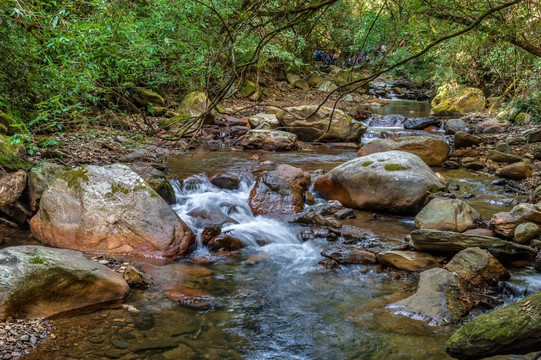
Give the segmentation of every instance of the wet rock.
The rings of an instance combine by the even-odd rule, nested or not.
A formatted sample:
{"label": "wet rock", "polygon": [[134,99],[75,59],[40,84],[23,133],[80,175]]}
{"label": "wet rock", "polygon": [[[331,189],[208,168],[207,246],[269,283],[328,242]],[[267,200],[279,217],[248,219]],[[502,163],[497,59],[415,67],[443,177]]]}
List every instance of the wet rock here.
{"label": "wet rock", "polygon": [[538,206],[533,204],[519,204],[512,209],[511,212],[501,212],[496,214],[491,218],[490,227],[496,234],[506,238],[512,238],[516,227],[520,224],[528,222],[532,222],[536,224],[541,224],[541,212]]}
{"label": "wet rock", "polygon": [[16,246],[0,250],[0,271],[3,275],[0,279],[0,320],[4,320],[9,316],[21,318],[35,318],[46,317],[90,306],[114,302],[120,302],[129,293],[129,286],[120,275],[97,263],[86,259],[81,253],[70,250],[49,248],[37,246]]}
{"label": "wet rock", "polygon": [[447,254],[453,254],[470,247],[478,247],[482,249],[486,249],[499,260],[506,261],[531,261],[536,256],[536,252],[530,247],[507,241],[496,238],[452,232],[432,230],[416,230],[411,233],[412,243],[415,249],[422,251],[435,252]]}
{"label": "wet rock", "polygon": [[238,143],[241,146],[246,149],[260,149],[270,151],[282,151],[293,150],[297,148],[297,135],[288,132],[277,130],[270,130],[254,129],[256,130],[251,130],[239,138]]}
{"label": "wet rock", "polygon": [[142,163],[137,163],[129,165],[132,170],[143,178],[144,181],[159,195],[169,204],[176,204],[176,197],[175,192],[171,184],[165,174],[152,166],[148,164]]}
{"label": "wet rock", "polygon": [[313,225],[330,227],[335,228],[339,228],[343,225],[338,221],[334,219],[324,217],[318,213],[310,209],[309,211],[294,218],[289,222],[294,223]]}
{"label": "wet rock", "polygon": [[438,127],[438,129],[441,125],[441,120],[437,119],[433,117],[428,117],[424,118],[409,118],[404,121],[402,125],[403,125],[405,129],[420,130],[422,130],[429,126],[434,125]]}
{"label": "wet rock", "polygon": [[510,275],[503,265],[487,250],[476,247],[472,247],[463,250],[456,254],[453,258],[444,268],[456,274],[471,286],[477,289],[487,289],[495,286],[497,281],[507,280]]}
{"label": "wet rock", "polygon": [[481,220],[480,214],[467,203],[461,200],[455,199],[435,198],[428,203],[418,214],[415,218],[415,224],[418,229],[428,229],[448,231],[463,232],[468,229],[472,229],[476,227],[476,223]]}
{"label": "wet rock", "polygon": [[29,174],[28,182],[30,206],[30,210],[34,212],[38,210],[42,194],[47,188],[49,184],[66,172],[71,169],[67,167],[52,163],[46,163],[39,167],[33,167]]}
{"label": "wet rock", "polygon": [[449,339],[446,344],[446,352],[457,359],[476,359],[506,354],[525,354],[541,350],[541,293],[535,293],[515,303],[479,316],[459,328]]}
{"label": "wet rock", "polygon": [[482,139],[481,138],[467,133],[462,131],[455,133],[455,137],[454,142],[456,148],[460,148],[472,146],[480,144]]}
{"label": "wet rock", "polygon": [[440,266],[440,265],[435,257],[427,253],[412,251],[402,251],[395,250],[391,251],[386,251],[378,253],[377,258],[380,264],[394,267],[400,270],[411,271],[423,271]]}
{"label": "wet rock", "polygon": [[488,151],[487,152],[487,158],[495,162],[510,163],[514,163],[522,161],[522,158],[518,156],[511,154],[495,150],[490,150]]}
{"label": "wet rock", "polygon": [[392,114],[390,115],[386,115],[382,117],[376,116],[378,115],[373,115],[368,121],[368,125],[374,127],[401,127],[402,125],[406,120],[405,116]]}
{"label": "wet rock", "polygon": [[143,338],[138,341],[131,349],[136,353],[142,353],[148,351],[162,351],[178,347],[179,343],[177,340],[169,338],[159,338],[153,339],[147,338]]}
{"label": "wet rock", "polygon": [[331,171],[315,180],[314,185],[315,190],[327,200],[337,200],[346,206],[359,209],[398,213],[413,213],[419,210],[424,205],[424,201],[430,192],[444,189],[445,183],[417,156],[409,153],[397,151],[389,151],[361,157],[347,162],[335,168]]}
{"label": "wet rock", "polygon": [[270,129],[274,129],[279,128],[280,124],[275,114],[270,114],[260,113],[255,115],[248,117],[248,119],[250,126],[254,129],[262,128],[263,124],[265,123],[269,125]]}
{"label": "wet rock", "polygon": [[332,259],[328,258],[318,262],[318,266],[319,265],[327,269],[333,270],[341,268],[338,262]]}
{"label": "wet rock", "polygon": [[356,214],[355,214],[354,210],[353,210],[349,208],[344,208],[339,210],[334,214],[335,218],[339,220],[352,219],[356,218]]}
{"label": "wet rock", "polygon": [[473,302],[467,301],[467,292],[463,282],[449,271],[441,268],[433,268],[420,273],[420,279],[415,294],[405,299],[392,304],[390,308],[397,308],[412,314],[423,317],[434,325],[444,325],[456,323],[473,307]]}
{"label": "wet rock", "polygon": [[537,255],[535,259],[534,258],[533,266],[536,271],[541,272],[541,250],[540,250]]}
{"label": "wet rock", "polygon": [[453,135],[457,132],[461,131],[465,131],[467,129],[467,125],[464,120],[460,119],[450,119],[445,122],[444,128],[446,134]]}
{"label": "wet rock", "polygon": [[528,178],[532,176],[531,170],[527,164],[523,162],[518,162],[502,167],[500,170],[500,176],[510,179],[521,179]]}
{"label": "wet rock", "polygon": [[447,159],[450,151],[450,147],[444,140],[431,137],[419,136],[409,136],[395,139],[380,139],[372,141],[361,148],[358,152],[358,156],[364,156],[376,153],[394,150],[407,152],[419,156],[428,166],[437,166]]}
{"label": "wet rock", "polygon": [[205,228],[202,232],[201,237],[202,244],[206,246],[211,240],[215,238],[219,235],[221,234],[221,226],[219,225],[212,225],[214,226],[209,226]]}
{"label": "wet rock", "polygon": [[10,205],[19,199],[27,184],[27,174],[25,170],[20,170],[14,173],[8,174],[0,178],[0,207],[3,207],[7,205]]}
{"label": "wet rock", "polygon": [[195,236],[187,226],[161,197],[145,183],[142,178],[125,165],[115,164],[106,166],[83,166],[67,172],[52,182],[42,196],[40,209],[30,222],[33,235],[42,243],[52,246],[108,255],[113,256],[118,255],[139,256],[170,259],[189,253],[195,244]]}
{"label": "wet rock", "polygon": [[139,267],[134,265],[130,265],[124,270],[123,277],[130,287],[141,288],[147,288],[152,282],[152,278],[145,272]]}
{"label": "wet rock", "polygon": [[356,246],[350,245],[341,244],[324,249],[321,253],[322,256],[329,258],[334,260],[340,264],[375,264],[377,261],[376,255],[374,253],[366,251]]}
{"label": "wet rock", "polygon": [[342,236],[345,242],[360,242],[371,239],[375,239],[377,236],[373,232],[351,225],[343,225],[340,231],[340,236]]}
{"label": "wet rock", "polygon": [[194,223],[198,228],[211,226],[218,225],[220,226],[228,223],[237,224],[238,222],[234,219],[223,212],[220,207],[221,204],[217,203],[215,204],[211,204],[207,206],[201,207],[197,207],[188,212],[187,215],[189,215]]}
{"label": "wet rock", "polygon": [[279,111],[276,115],[282,127],[286,130],[297,135],[299,140],[306,141],[347,141],[359,142],[362,135],[366,130],[366,125],[356,121],[351,117],[340,110],[333,110],[327,107],[322,107],[313,115],[317,108],[317,105],[308,105],[306,106],[291,107]]}
{"label": "wet rock", "polygon": [[458,169],[460,166],[458,162],[449,160],[448,161],[444,161],[441,165],[443,168],[450,169]]}
{"label": "wet rock", "polygon": [[516,242],[520,244],[526,244],[528,243],[539,234],[539,227],[535,224],[530,222],[526,222],[528,223],[519,224],[516,228],[514,232],[514,237]]}
{"label": "wet rock", "polygon": [[289,214],[301,212],[304,207],[304,194],[307,190],[310,183],[310,174],[292,166],[288,165],[280,165],[274,170],[268,172],[258,179],[250,193],[249,204],[254,214],[268,214],[272,213],[281,214]]}
{"label": "wet rock", "polygon": [[209,242],[207,246],[210,250],[214,252],[225,251],[236,251],[241,249],[245,247],[241,240],[225,233],[222,233]]}
{"label": "wet rock", "polygon": [[209,177],[209,181],[214,185],[220,188],[231,190],[235,190],[239,188],[240,181],[239,177],[233,174],[222,173],[218,173],[213,175]]}
{"label": "wet rock", "polygon": [[178,285],[168,285],[161,288],[163,292],[168,298],[181,304],[186,306],[198,308],[202,307],[206,307],[212,305],[219,300],[211,294],[207,292],[200,290],[186,287]]}
{"label": "wet rock", "polygon": [[314,205],[316,202],[314,195],[309,191],[306,191],[304,195],[304,199],[306,204],[309,205]]}

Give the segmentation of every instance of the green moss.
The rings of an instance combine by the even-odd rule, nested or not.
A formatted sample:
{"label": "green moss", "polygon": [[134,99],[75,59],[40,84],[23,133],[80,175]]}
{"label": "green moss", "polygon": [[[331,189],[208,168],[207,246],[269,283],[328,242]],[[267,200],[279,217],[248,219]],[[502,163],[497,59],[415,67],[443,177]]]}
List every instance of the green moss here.
{"label": "green moss", "polygon": [[34,165],[25,159],[21,158],[17,158],[6,156],[2,154],[0,154],[0,166],[5,170],[9,172],[14,172],[20,169],[22,169],[26,171],[29,171],[32,167]]}
{"label": "green moss", "polygon": [[374,163],[371,161],[366,161],[360,166],[365,167],[367,167],[371,165],[372,164]]}
{"label": "green moss", "polygon": [[39,256],[34,256],[30,259],[30,263],[33,264],[35,264],[46,265],[45,261]]}
{"label": "green moss", "polygon": [[65,172],[61,177],[66,182],[69,187],[75,190],[80,190],[80,181],[88,183],[89,179],[87,173],[88,171],[85,166],[82,166],[77,169]]}
{"label": "green moss", "polygon": [[388,164],[386,165],[385,166],[385,170],[390,171],[400,171],[407,170],[407,168],[402,166],[398,164]]}
{"label": "green moss", "polygon": [[105,194],[105,197],[111,200],[115,198],[118,194],[122,194],[126,195],[140,190],[149,190],[151,198],[154,194],[159,197],[153,190],[148,188],[143,180],[137,179],[137,185],[132,188],[129,187],[124,184],[118,183],[111,185],[111,191]]}

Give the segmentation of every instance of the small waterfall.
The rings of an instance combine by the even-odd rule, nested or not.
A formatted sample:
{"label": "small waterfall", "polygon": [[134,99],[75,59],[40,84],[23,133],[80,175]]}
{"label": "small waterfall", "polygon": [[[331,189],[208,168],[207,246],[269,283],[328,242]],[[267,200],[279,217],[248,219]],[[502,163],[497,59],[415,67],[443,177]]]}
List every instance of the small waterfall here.
{"label": "small waterfall", "polygon": [[254,217],[248,203],[249,195],[255,181],[252,176],[243,174],[238,190],[226,190],[213,185],[205,175],[195,175],[182,183],[177,180],[171,180],[178,202],[172,207],[197,236],[198,244],[197,254],[207,254],[209,250],[201,244],[201,235],[206,226],[221,225],[223,233],[227,233],[238,239],[249,248],[256,248],[261,252],[271,255],[277,254],[290,259],[291,263],[302,261],[307,258],[313,260],[320,257],[319,252],[312,244],[304,243],[300,240],[291,225],[278,219],[259,215]]}

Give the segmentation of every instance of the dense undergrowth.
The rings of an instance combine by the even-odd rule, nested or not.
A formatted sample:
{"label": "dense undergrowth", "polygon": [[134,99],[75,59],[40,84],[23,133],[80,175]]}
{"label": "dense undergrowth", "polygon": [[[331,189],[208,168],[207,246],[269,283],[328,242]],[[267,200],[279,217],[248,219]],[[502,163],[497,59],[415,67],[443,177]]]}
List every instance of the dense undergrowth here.
{"label": "dense undergrowth", "polygon": [[[476,1],[385,1],[320,0],[308,1],[229,0],[214,2],[203,0],[147,0],[125,1],[89,0],[4,0],[0,8],[0,110],[21,121],[32,131],[58,131],[74,123],[84,124],[109,111],[121,114],[132,110],[131,96],[138,86],[161,93],[169,103],[178,102],[188,91],[201,90],[220,98],[239,88],[246,77],[257,81],[290,67],[311,63],[315,49],[341,54],[341,60],[364,51],[371,61],[361,65],[369,71],[377,71],[419,52],[436,40],[466,27],[478,18],[503,2]],[[481,88],[487,96],[506,96],[515,107],[528,112],[535,121],[541,121],[540,73],[541,11],[534,1],[518,1],[488,16],[471,31],[442,42],[424,55],[393,69],[389,75],[408,78],[417,85],[435,87],[451,81]],[[385,54],[375,52],[382,44],[388,49]]]}

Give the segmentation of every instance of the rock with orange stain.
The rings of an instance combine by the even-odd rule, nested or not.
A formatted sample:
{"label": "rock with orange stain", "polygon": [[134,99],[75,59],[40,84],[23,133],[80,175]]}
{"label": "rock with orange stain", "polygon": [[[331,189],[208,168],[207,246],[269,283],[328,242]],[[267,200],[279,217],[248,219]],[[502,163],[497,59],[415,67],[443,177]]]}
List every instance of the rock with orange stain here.
{"label": "rock with orange stain", "polygon": [[274,170],[266,173],[258,179],[250,194],[249,204],[254,214],[289,214],[301,212],[304,207],[304,194],[308,189],[310,182],[310,174],[290,165],[280,165]]}
{"label": "rock with orange stain", "polygon": [[328,200],[339,200],[344,206],[360,209],[396,213],[408,214],[415,213],[423,207],[425,199],[431,192],[441,190],[445,187],[445,182],[438,177],[418,156],[403,151],[390,151],[377,153],[351,160],[335,168],[331,171],[315,180],[314,185],[315,190],[323,197]]}
{"label": "rock with orange stain", "polygon": [[195,237],[193,233],[164,200],[137,174],[126,165],[115,164],[106,166],[83,166],[65,173],[54,181],[42,195],[40,209],[30,222],[33,235],[45,245],[113,256],[148,257],[158,259],[171,259],[188,253],[195,247]]}

